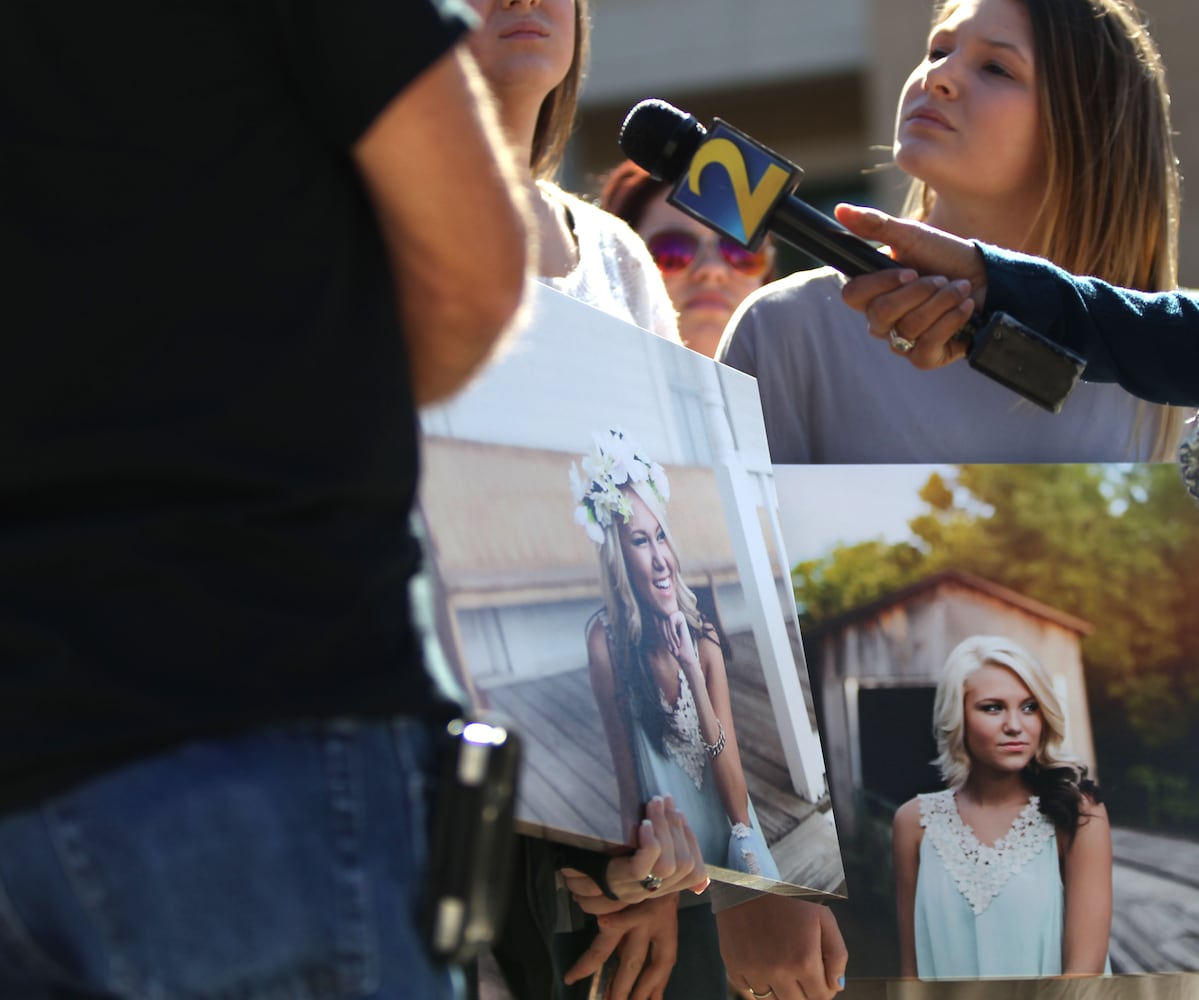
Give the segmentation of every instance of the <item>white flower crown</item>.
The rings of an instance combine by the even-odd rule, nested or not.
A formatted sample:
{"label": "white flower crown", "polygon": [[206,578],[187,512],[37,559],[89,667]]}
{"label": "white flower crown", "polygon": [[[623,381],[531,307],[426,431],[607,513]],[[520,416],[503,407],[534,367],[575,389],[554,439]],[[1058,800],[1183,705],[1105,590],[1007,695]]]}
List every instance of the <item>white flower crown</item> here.
{"label": "white flower crown", "polygon": [[639,453],[621,430],[614,429],[594,436],[594,450],[581,459],[582,476],[573,461],[570,468],[572,492],[577,505],[574,516],[574,521],[585,529],[589,538],[597,545],[603,545],[605,528],[612,524],[616,515],[626,524],[633,513],[627,495],[619,488],[627,484],[647,484],[660,502],[665,503],[669,498],[669,484],[662,466]]}

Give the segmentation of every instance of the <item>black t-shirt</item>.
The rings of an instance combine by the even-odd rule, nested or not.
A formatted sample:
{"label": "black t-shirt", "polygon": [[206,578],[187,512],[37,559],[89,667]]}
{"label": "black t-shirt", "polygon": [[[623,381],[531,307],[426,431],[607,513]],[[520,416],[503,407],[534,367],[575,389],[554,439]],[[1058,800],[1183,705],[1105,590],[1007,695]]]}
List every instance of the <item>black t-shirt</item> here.
{"label": "black t-shirt", "polygon": [[430,711],[434,702],[409,621],[406,588],[418,556],[406,523],[416,480],[415,417],[404,346],[383,247],[348,149],[383,107],[460,36],[466,22],[442,0],[208,0],[192,3],[17,0],[7,5],[0,40],[0,759],[0,808],[19,804],[132,755],[182,739],[271,720],[319,715]]}

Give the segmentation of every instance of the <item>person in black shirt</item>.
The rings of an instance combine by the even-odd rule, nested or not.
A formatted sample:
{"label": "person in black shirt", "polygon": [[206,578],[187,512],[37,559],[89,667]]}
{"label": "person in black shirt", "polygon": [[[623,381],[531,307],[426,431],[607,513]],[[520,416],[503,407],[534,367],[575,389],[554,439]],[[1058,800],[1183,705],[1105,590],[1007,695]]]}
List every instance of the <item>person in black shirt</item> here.
{"label": "person in black shirt", "polygon": [[4,261],[4,361],[0,371],[0,893],[0,996],[45,996],[52,987],[81,996],[217,995],[436,996],[449,993],[447,975],[427,963],[414,923],[425,844],[423,798],[433,726],[449,710],[422,667],[406,594],[418,553],[407,527],[417,473],[414,405],[452,393],[483,362],[518,306],[526,271],[525,223],[508,154],[467,57],[455,45],[474,17],[457,0],[316,0],[307,4],[19,3],[7,6],[0,46],[0,256]]}

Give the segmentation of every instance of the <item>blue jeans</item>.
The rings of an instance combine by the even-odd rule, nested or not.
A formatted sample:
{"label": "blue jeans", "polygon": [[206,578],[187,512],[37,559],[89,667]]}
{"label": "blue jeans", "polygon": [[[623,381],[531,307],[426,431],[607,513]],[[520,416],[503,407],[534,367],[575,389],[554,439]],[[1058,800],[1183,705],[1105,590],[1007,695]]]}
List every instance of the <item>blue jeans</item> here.
{"label": "blue jeans", "polygon": [[26,811],[0,815],[0,996],[7,1000],[122,998],[145,1000],[384,1000],[449,998],[457,994],[451,972],[429,962],[417,925],[426,846],[426,805],[433,745],[428,724],[407,720],[334,720],[278,725],[182,746],[119,768]]}

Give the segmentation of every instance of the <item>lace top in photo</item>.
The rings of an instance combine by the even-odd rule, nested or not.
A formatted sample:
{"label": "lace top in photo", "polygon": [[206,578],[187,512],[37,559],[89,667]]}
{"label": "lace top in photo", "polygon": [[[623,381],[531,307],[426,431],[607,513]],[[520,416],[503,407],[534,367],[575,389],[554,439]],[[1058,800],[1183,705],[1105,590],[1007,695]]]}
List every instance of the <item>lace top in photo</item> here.
{"label": "lace top in photo", "polygon": [[703,786],[707,754],[704,750],[694,695],[681,667],[678,671],[679,693],[673,707],[664,694],[659,691],[660,704],[666,716],[666,726],[664,732],[664,745],[667,754],[687,775],[699,791]]}
{"label": "lace top in photo", "polygon": [[1006,834],[991,845],[981,843],[971,828],[960,818],[952,789],[918,796],[921,825],[948,873],[976,916],[983,913],[1012,877],[1055,841],[1055,827],[1038,809],[1038,797],[1032,796]]}

